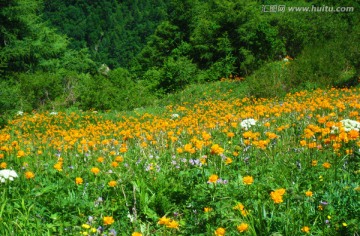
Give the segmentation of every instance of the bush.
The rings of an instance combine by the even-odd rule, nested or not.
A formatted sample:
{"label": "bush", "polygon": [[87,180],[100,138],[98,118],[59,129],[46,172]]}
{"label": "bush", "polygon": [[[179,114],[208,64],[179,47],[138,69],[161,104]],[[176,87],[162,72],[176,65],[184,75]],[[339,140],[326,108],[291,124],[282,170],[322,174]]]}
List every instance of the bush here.
{"label": "bush", "polygon": [[311,84],[315,87],[322,87],[320,88],[335,86],[347,80],[350,75],[351,78],[351,72],[349,73],[352,69],[350,64],[347,59],[345,50],[343,49],[343,45],[336,40],[322,44],[308,45],[289,67],[289,71],[290,75],[289,80],[291,88],[292,87],[308,88],[307,84]]}
{"label": "bush", "polygon": [[164,64],[163,69],[163,75],[160,83],[160,87],[164,89],[166,93],[167,92],[173,92],[184,88],[187,84],[195,82],[195,75],[197,71],[196,65],[191,62],[188,58],[184,57],[175,58],[170,56]]}
{"label": "bush", "polygon": [[288,77],[288,66],[286,62],[281,61],[279,62],[274,62],[266,64],[263,66],[252,75],[246,79],[245,83],[248,88],[249,95],[256,97],[273,97],[284,96],[289,90],[287,79]]}
{"label": "bush", "polygon": [[76,105],[85,110],[90,109],[107,110],[111,109],[118,110],[127,110],[146,105],[151,101],[152,97],[146,87],[144,87],[142,81],[135,81],[131,78],[131,74],[126,69],[120,68],[109,72],[108,76],[98,75],[92,76],[88,75],[84,75],[80,77],[75,89],[77,98]]}

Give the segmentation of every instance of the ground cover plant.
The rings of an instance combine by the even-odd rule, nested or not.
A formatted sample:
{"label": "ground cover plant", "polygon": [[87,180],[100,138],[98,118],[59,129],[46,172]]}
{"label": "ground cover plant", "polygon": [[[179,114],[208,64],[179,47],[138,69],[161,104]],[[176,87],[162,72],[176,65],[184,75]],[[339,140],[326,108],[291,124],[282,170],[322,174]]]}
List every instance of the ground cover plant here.
{"label": "ground cover plant", "polygon": [[306,91],[289,94],[282,99],[238,98],[232,91],[201,101],[168,105],[158,113],[144,108],[131,113],[82,111],[31,113],[20,113],[0,131],[0,186],[1,190],[0,207],[0,235],[7,235],[346,235],[359,235],[360,153],[359,124],[360,90],[355,88]]}

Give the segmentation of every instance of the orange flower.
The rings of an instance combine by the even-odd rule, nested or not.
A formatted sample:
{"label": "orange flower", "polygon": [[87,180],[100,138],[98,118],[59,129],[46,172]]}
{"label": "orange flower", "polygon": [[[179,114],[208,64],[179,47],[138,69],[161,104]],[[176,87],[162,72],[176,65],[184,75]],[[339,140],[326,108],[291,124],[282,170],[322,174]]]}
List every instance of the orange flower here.
{"label": "orange flower", "polygon": [[243,183],[246,185],[251,185],[254,181],[253,177],[251,176],[247,176],[243,177]]}
{"label": "orange flower", "polygon": [[142,233],[138,232],[133,232],[131,236],[142,236]]}
{"label": "orange flower", "polygon": [[125,159],[121,156],[116,156],[115,159],[116,162],[123,162],[124,160]]}
{"label": "orange flower", "polygon": [[249,225],[245,223],[241,223],[241,224],[237,226],[237,230],[241,233],[247,231],[249,227]]}
{"label": "orange flower", "polygon": [[107,184],[111,187],[115,187],[117,184],[117,182],[113,180],[111,181]]}
{"label": "orange flower", "polygon": [[97,160],[97,162],[101,163],[104,162],[104,157],[98,157]]}
{"label": "orange flower", "polygon": [[305,233],[309,233],[310,232],[310,228],[307,226],[305,226],[301,228],[301,231]]}
{"label": "orange flower", "polygon": [[21,150],[20,149],[17,153],[17,157],[20,158],[25,156],[25,152]]}
{"label": "orange flower", "polygon": [[103,221],[104,225],[110,225],[114,223],[114,220],[112,216],[105,216],[104,218],[103,216]]}
{"label": "orange flower", "polygon": [[300,143],[301,147],[302,146],[308,145],[307,144],[306,140],[301,140]]}
{"label": "orange flower", "polygon": [[210,152],[212,154],[222,154],[224,151],[225,150],[218,145],[219,144],[215,144],[213,145],[212,146]]}
{"label": "orange flower", "polygon": [[307,197],[311,197],[313,194],[313,192],[311,191],[306,191],[305,194]]}
{"label": "orange flower", "polygon": [[272,199],[274,202],[274,203],[278,204],[283,202],[283,198],[282,197],[285,192],[285,189],[281,188],[271,192],[270,195]]}
{"label": "orange flower", "polygon": [[26,173],[25,171],[25,176],[27,179],[31,179],[35,177],[35,174],[33,172],[29,171],[27,171]]}
{"label": "orange flower", "polygon": [[355,130],[350,130],[348,134],[348,136],[350,140],[354,140],[358,138],[359,138],[359,131]]}
{"label": "orange flower", "polygon": [[0,168],[5,169],[7,167],[7,163],[6,162],[2,162],[0,165]]}
{"label": "orange flower", "polygon": [[80,177],[76,177],[75,182],[78,186],[79,185],[83,184],[83,179]]}
{"label": "orange flower", "polygon": [[228,132],[230,133],[227,133],[227,137],[232,138],[236,135],[232,132]]}
{"label": "orange flower", "polygon": [[95,174],[96,176],[100,171],[100,169],[96,167],[92,167],[94,168],[91,168],[91,172]]}
{"label": "orange flower", "polygon": [[325,164],[324,162],[322,166],[327,169],[328,169],[332,166],[331,165],[329,162],[325,162]]}
{"label": "orange flower", "polygon": [[119,165],[118,162],[115,161],[111,163],[112,168],[113,167],[117,167]]}
{"label": "orange flower", "polygon": [[221,228],[217,228],[215,231],[215,235],[218,236],[224,236],[226,232],[226,230],[224,228],[220,227]]}
{"label": "orange flower", "polygon": [[209,183],[217,183],[215,182],[219,179],[218,175],[214,174],[210,176],[208,182]]}

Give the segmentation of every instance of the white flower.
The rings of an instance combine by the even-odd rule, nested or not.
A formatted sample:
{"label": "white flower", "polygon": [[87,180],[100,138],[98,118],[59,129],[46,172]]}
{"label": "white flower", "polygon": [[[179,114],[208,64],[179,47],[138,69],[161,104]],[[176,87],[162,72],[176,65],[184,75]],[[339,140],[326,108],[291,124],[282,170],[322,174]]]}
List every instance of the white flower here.
{"label": "white flower", "polygon": [[171,117],[173,119],[179,118],[179,114],[172,114]]}
{"label": "white flower", "polygon": [[57,115],[58,113],[54,111],[49,114],[51,115]]}
{"label": "white flower", "polygon": [[246,130],[248,130],[250,127],[255,125],[257,121],[253,119],[247,119],[243,120],[240,124],[240,126]]}
{"label": "white flower", "polygon": [[0,182],[4,183],[7,180],[5,179],[9,179],[11,181],[15,180],[13,179],[18,177],[17,173],[13,170],[3,169],[5,170],[0,170]]}
{"label": "white flower", "polygon": [[346,119],[340,121],[346,132],[351,131],[349,130],[354,130],[359,131],[360,127],[360,123],[354,120]]}
{"label": "white flower", "polygon": [[23,111],[19,111],[15,114],[19,115],[17,116],[21,116],[25,113]]}
{"label": "white flower", "polygon": [[329,133],[334,134],[338,133],[339,128],[335,126],[332,126],[331,128],[331,132]]}

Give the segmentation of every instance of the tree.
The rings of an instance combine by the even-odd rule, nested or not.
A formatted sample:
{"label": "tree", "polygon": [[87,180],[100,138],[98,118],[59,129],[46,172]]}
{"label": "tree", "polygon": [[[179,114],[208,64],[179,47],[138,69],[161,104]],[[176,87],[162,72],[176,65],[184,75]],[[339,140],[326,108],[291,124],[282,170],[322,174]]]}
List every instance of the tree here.
{"label": "tree", "polygon": [[[52,29],[42,22],[38,12],[41,12],[41,1],[19,0],[1,0],[1,6],[0,17],[2,24],[0,30],[1,34],[0,39],[0,63],[3,72],[9,73],[14,72],[33,72],[45,65],[48,70],[56,67],[57,59],[66,51],[68,42],[66,37],[58,34]],[[49,63],[50,60],[54,63]]]}

